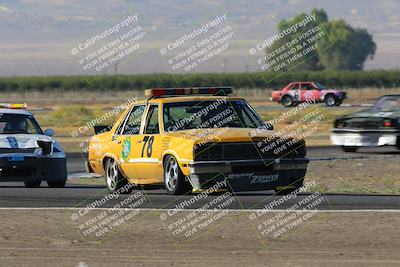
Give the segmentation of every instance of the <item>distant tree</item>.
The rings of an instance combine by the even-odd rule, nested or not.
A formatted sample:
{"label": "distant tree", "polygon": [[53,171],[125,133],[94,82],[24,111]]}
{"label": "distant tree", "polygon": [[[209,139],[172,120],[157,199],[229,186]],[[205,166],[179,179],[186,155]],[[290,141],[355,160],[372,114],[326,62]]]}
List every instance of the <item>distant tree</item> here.
{"label": "distant tree", "polygon": [[[313,9],[309,15],[305,13],[301,13],[288,20],[282,20],[277,24],[279,38],[266,48],[267,62],[269,62],[269,70],[281,71],[292,70],[298,71],[311,70],[362,70],[366,59],[374,56],[376,49],[376,45],[372,37],[366,29],[354,29],[343,20],[328,20],[328,16],[323,9]],[[317,34],[321,33],[321,36],[314,43],[310,38]],[[308,38],[304,38],[305,34],[314,33]],[[320,30],[317,32],[312,32],[317,26]],[[296,58],[296,54],[301,54],[301,57]],[[300,23],[305,21],[307,21],[306,25]],[[312,16],[316,20],[309,20]],[[297,31],[290,30],[297,27]],[[291,60],[292,57],[297,60]]]}
{"label": "distant tree", "polygon": [[326,70],[362,70],[364,66],[364,62],[369,58],[373,58],[376,50],[376,45],[371,36],[366,29],[354,29],[343,20],[337,20],[327,23],[324,27],[330,40],[324,39],[321,40],[321,47],[327,46],[329,41],[332,46],[324,51],[318,51],[319,58],[321,65],[323,65]]}

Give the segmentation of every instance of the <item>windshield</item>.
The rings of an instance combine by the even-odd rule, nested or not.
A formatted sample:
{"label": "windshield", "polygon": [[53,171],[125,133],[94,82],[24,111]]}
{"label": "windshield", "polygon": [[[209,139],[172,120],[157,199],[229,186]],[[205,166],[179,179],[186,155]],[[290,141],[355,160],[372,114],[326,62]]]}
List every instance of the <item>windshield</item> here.
{"label": "windshield", "polygon": [[41,128],[33,117],[29,115],[19,114],[4,114],[0,113],[0,134],[43,134]]}
{"label": "windshield", "polygon": [[324,90],[327,88],[318,82],[315,83],[315,84],[319,89]]}
{"label": "windshield", "polygon": [[249,106],[244,100],[234,100],[228,101],[225,99],[219,99],[214,101],[196,101],[172,103],[167,103],[163,105],[163,111],[164,127],[165,131],[175,131],[191,129],[214,128],[230,127],[235,128],[255,128],[262,127],[264,124],[258,116]]}
{"label": "windshield", "polygon": [[377,100],[374,108],[375,108],[376,111],[381,112],[387,112],[400,110],[400,96],[385,96]]}

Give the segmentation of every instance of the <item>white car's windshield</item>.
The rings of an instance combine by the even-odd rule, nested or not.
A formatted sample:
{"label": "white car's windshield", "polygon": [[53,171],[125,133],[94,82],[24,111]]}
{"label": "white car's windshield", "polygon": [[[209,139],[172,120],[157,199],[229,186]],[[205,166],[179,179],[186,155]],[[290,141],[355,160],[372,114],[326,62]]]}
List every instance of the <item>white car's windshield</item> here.
{"label": "white car's windshield", "polygon": [[258,128],[263,126],[263,123],[256,113],[252,110],[246,102],[242,100],[224,100],[206,101],[193,101],[187,102],[167,103],[163,105],[163,109],[164,129],[167,131],[174,131],[191,129],[214,128],[230,127],[235,128]]}
{"label": "white car's windshield", "polygon": [[375,110],[379,112],[388,112],[400,110],[400,96],[385,96],[381,98],[380,98],[375,105]]}
{"label": "white car's windshield", "polygon": [[8,114],[0,113],[0,134],[43,134],[42,130],[36,121],[33,117],[29,115],[19,114]]}

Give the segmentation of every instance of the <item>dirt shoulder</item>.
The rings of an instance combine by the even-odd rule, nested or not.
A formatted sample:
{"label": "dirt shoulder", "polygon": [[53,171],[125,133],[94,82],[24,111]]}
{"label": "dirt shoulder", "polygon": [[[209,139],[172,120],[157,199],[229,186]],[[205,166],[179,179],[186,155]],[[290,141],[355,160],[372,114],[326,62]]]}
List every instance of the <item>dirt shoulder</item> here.
{"label": "dirt shoulder", "polygon": [[386,194],[400,194],[400,166],[398,157],[378,159],[361,159],[343,160],[321,161],[314,161],[310,162],[306,176],[304,181],[315,181],[317,186],[309,191],[313,192],[317,191],[325,193],[363,193]]}
{"label": "dirt shoulder", "polygon": [[[200,232],[190,237],[174,237],[167,226],[160,221],[160,211],[141,211],[134,218],[127,221],[108,233],[98,238],[94,236],[83,236],[71,219],[72,210],[0,210],[2,225],[0,232],[0,266],[190,266],[339,266],[400,266],[400,256],[398,249],[400,245],[400,218],[399,213],[358,212],[354,213],[318,213],[279,237],[263,236],[249,220],[249,212],[230,212]],[[270,213],[266,216],[273,217],[275,213]]]}

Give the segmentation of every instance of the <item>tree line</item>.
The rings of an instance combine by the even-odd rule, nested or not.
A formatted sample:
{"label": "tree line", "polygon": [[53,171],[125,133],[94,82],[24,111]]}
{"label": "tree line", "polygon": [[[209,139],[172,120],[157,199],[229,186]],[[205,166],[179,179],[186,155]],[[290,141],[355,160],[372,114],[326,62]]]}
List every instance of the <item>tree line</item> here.
{"label": "tree line", "polygon": [[344,88],[363,88],[367,87],[380,88],[400,87],[400,70],[376,70],[372,71],[304,71],[284,72],[280,73],[272,72],[240,73],[204,73],[187,75],[157,74],[117,75],[106,75],[98,77],[78,76],[59,76],[37,77],[4,77],[0,78],[0,91],[59,90],[91,90],[96,91],[119,90],[142,90],[147,88],[151,88],[211,86],[232,86],[238,88],[257,88],[276,89],[281,87],[292,81],[317,81],[329,87]]}

